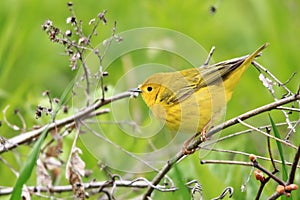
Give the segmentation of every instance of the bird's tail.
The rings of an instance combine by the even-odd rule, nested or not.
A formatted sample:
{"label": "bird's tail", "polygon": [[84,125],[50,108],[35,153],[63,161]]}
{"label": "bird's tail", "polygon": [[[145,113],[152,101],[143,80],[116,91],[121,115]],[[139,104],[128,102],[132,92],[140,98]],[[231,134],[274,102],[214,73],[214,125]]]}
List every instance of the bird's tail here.
{"label": "bird's tail", "polygon": [[234,65],[234,61],[232,65],[235,69],[231,70],[230,74],[223,79],[224,80],[223,84],[224,83],[225,90],[227,91],[226,94],[227,101],[230,99],[234,88],[236,86],[240,79],[242,75],[247,69],[251,64],[254,59],[258,56],[259,56],[262,51],[263,50],[270,44],[266,43],[263,45],[251,54],[245,58],[244,57],[244,61],[240,64],[236,64],[239,62],[238,59]]}
{"label": "bird's tail", "polygon": [[255,58],[256,57],[270,44],[268,43],[266,43],[260,47],[254,52],[247,57],[241,65],[241,66],[245,66],[243,67],[248,68],[252,62]]}

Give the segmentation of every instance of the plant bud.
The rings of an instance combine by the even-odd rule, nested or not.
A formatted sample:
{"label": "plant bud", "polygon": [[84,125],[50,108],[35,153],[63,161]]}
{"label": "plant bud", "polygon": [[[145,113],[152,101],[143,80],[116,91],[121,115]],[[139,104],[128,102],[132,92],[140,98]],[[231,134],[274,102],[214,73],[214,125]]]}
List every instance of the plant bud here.
{"label": "plant bud", "polygon": [[257,180],[264,181],[265,179],[264,175],[263,174],[260,170],[256,170],[254,171],[254,175],[256,179]]}
{"label": "plant bud", "polygon": [[250,154],[249,157],[249,158],[251,162],[255,162],[256,160],[256,156],[254,154]]}
{"label": "plant bud", "polygon": [[279,194],[283,194],[285,190],[285,187],[282,185],[278,185],[276,189],[276,192]]}
{"label": "plant bud", "polygon": [[294,184],[289,184],[291,185],[287,185],[285,188],[285,190],[289,191],[293,190],[297,190],[298,189],[298,185]]}

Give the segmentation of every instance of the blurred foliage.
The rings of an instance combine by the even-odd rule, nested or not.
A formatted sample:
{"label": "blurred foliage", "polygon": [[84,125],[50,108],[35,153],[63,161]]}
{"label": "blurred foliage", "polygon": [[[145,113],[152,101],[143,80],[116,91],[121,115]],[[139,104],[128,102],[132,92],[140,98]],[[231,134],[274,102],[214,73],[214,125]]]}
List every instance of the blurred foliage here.
{"label": "blurred foliage", "polygon": [[[283,82],[289,79],[292,73],[299,71],[300,58],[299,54],[300,42],[300,2],[296,0],[268,0],[264,1],[256,0],[248,0],[240,1],[236,0],[172,1],[129,1],[90,0],[74,2],[78,18],[83,20],[85,28],[89,29],[87,23],[101,11],[107,10],[108,25],[100,28],[95,44],[110,36],[113,21],[117,21],[117,33],[135,28],[150,27],[159,27],[171,29],[182,33],[192,38],[200,44],[208,51],[213,46],[217,46],[213,57],[214,61],[219,61],[248,54],[267,41],[271,44],[259,59],[260,63],[271,71]],[[62,1],[12,0],[1,0],[0,8],[0,111],[10,104],[6,117],[13,123],[20,125],[20,121],[14,114],[14,109],[19,109],[29,126],[45,123],[42,119],[36,120],[34,116],[34,108],[46,99],[40,94],[46,89],[50,90],[53,96],[60,96],[68,84],[77,74],[70,69],[68,58],[64,53],[63,47],[50,42],[46,34],[42,31],[41,26],[46,19],[50,19],[59,27],[67,29],[66,18],[70,16],[67,11],[66,2]],[[253,199],[258,189],[259,184],[252,175],[246,187],[246,192],[241,192],[240,187],[247,179],[251,169],[246,167],[222,165],[208,165],[200,166],[197,153],[179,164],[176,170],[172,170],[169,175],[188,180],[197,179],[203,184],[203,191],[204,199],[215,197],[227,186],[231,186],[235,188],[234,199]],[[232,99],[228,105],[226,118],[230,118],[274,100],[259,81],[257,71],[251,67],[245,74],[236,89]],[[144,63],[145,52],[133,52],[114,61],[108,70],[110,75],[105,81],[112,89],[121,76],[135,66]],[[260,147],[265,145],[266,141],[262,141],[257,133],[251,133],[246,137],[236,138],[217,144],[218,148],[230,149],[263,155],[267,155],[266,149]],[[30,145],[26,147],[21,147],[15,152],[9,152],[2,155],[18,172],[30,149]],[[183,59],[171,57],[166,53],[161,52],[154,60],[167,65],[171,64],[176,70],[190,67]],[[99,167],[95,163],[96,159],[92,155],[85,146],[80,142],[79,146],[84,149],[84,159],[88,168],[94,171],[92,176],[100,180],[105,180],[105,176],[99,172]],[[145,147],[143,145],[146,141],[136,144],[136,140],[120,133],[114,142],[119,143],[129,142],[126,147],[128,151],[143,152]],[[4,164],[0,163],[1,185],[12,186],[15,182],[16,178]],[[238,159],[248,161],[247,157],[228,154],[211,153],[205,158],[224,159]],[[256,126],[267,124],[269,119],[266,114],[247,121]],[[0,129],[0,135],[9,138],[19,133],[11,130],[4,123]],[[294,92],[299,88],[299,74],[298,74],[286,85]],[[138,105],[144,109],[139,112],[132,111],[136,118],[145,116],[138,116],[141,111],[148,114],[148,110],[139,98],[131,106]],[[262,200],[275,191],[275,184],[269,184],[263,195]],[[167,194],[156,193],[155,199],[166,197],[175,198],[177,193]],[[271,116],[279,122],[283,121],[284,117],[278,112],[274,112]],[[65,141],[65,153],[61,156],[67,156],[72,139]],[[292,160],[294,151],[288,149],[285,153],[287,160]],[[68,184],[63,175],[57,180],[57,184]],[[99,120],[111,120],[110,116],[100,116]],[[152,177],[155,173],[146,173],[138,176]],[[111,132],[118,131],[117,127],[108,127]],[[235,126],[230,132],[238,131],[241,126]],[[36,184],[33,175],[28,184]],[[129,83],[123,86],[125,90],[133,86]],[[272,146],[276,152],[276,144],[272,142]],[[300,198],[299,191],[293,195]],[[261,162],[270,168],[270,163]],[[292,139],[299,141],[299,136]],[[0,113],[1,121],[4,115]],[[299,185],[299,172],[297,178]],[[124,159],[122,163],[127,164]]]}

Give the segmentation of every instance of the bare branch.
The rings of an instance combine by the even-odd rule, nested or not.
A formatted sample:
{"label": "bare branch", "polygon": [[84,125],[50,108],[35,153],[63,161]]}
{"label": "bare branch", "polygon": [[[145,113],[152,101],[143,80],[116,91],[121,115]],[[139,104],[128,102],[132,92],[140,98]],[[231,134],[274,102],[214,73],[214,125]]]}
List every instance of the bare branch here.
{"label": "bare branch", "polygon": [[49,124],[41,127],[38,129],[23,133],[12,138],[7,140],[6,144],[1,144],[0,147],[0,154],[6,151],[14,148],[22,144],[38,137],[45,130],[51,131],[52,130],[58,127],[62,127],[66,125],[70,124],[79,120],[85,119],[95,115],[91,115],[91,113],[96,114],[93,112],[98,109],[104,105],[111,103],[111,102],[126,98],[135,96],[136,95],[132,92],[124,92],[119,94],[118,94],[101,101],[99,100],[94,103],[94,104],[75,114],[66,118],[60,120],[56,120],[56,121]]}
{"label": "bare branch", "polygon": [[[44,192],[46,193],[50,191],[52,193],[72,192],[72,186],[70,185],[63,185],[61,186],[52,186],[51,188],[45,187],[28,186],[28,189],[33,193],[37,192],[36,191],[40,192]],[[142,188],[146,188],[148,187],[150,182],[149,181],[145,181],[145,179],[139,179],[141,180],[136,180],[132,181],[128,180],[116,180],[115,179],[114,184],[118,187]],[[85,190],[94,188],[96,189],[104,186],[105,187],[112,187],[113,183],[109,183],[106,181],[98,181],[100,182],[96,182],[84,183],[83,186]],[[11,187],[7,187],[5,188],[0,188],[0,195],[8,195],[12,193],[13,188]],[[169,191],[171,190],[164,187],[166,186],[160,185],[156,185],[155,188],[161,191]]]}
{"label": "bare branch", "polygon": [[236,165],[249,166],[253,166],[253,163],[249,162],[238,161],[224,160],[201,160],[200,163],[203,164],[223,164]]}

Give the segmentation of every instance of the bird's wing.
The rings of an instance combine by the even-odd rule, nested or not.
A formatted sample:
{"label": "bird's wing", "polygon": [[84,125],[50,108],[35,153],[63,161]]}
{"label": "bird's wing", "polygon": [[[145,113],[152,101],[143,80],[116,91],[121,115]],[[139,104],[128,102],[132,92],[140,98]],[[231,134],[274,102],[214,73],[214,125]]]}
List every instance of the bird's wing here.
{"label": "bird's wing", "polygon": [[168,85],[167,89],[162,93],[162,97],[164,97],[164,93],[166,94],[164,100],[169,104],[174,104],[179,103],[183,101],[194,93],[198,90],[204,87],[215,84],[220,81],[222,81],[226,79],[230,73],[240,66],[244,61],[248,57],[246,56],[237,58],[218,63],[210,66],[208,66],[180,71],[179,76],[182,76],[174,79]]}

